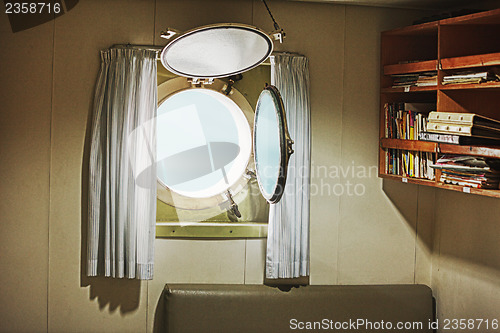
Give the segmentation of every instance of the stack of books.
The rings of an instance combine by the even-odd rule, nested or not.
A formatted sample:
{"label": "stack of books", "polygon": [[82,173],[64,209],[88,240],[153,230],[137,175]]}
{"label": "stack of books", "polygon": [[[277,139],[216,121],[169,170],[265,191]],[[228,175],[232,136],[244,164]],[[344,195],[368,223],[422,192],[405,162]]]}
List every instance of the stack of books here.
{"label": "stack of books", "polygon": [[476,114],[470,113],[438,112],[430,112],[428,118],[428,122],[424,130],[419,135],[420,140],[455,144],[466,145],[500,145],[500,121],[485,117]]}
{"label": "stack of books", "polygon": [[392,74],[393,82],[392,88],[407,87],[412,86],[416,86],[416,83],[418,79],[419,75],[418,73],[412,73],[410,74]]}
{"label": "stack of books", "polygon": [[434,169],[431,167],[435,161],[434,154],[429,152],[412,151],[393,149],[388,149],[386,153],[386,173],[405,177],[424,178],[422,179],[434,180],[435,176]]}
{"label": "stack of books", "polygon": [[437,71],[430,71],[432,72],[428,72],[420,73],[418,78],[416,84],[417,87],[434,86],[438,85],[437,84]]}
{"label": "stack of books", "polygon": [[393,83],[392,88],[406,87],[417,86],[421,87],[424,86],[433,86],[437,85],[437,71],[431,71],[427,72],[418,73],[400,74],[392,74],[393,79]]}
{"label": "stack of books", "polygon": [[[418,140],[420,133],[426,131],[427,118],[428,112],[436,108],[436,103],[387,103],[384,105],[385,113],[385,138],[412,140]],[[434,180],[434,170],[429,166],[433,161],[433,153],[393,149],[386,150],[386,173],[408,177],[424,178]]]}
{"label": "stack of books", "polygon": [[448,155],[444,155],[438,159],[436,163],[431,165],[432,168],[440,170],[440,176],[439,181],[448,184],[485,189],[499,189],[500,179],[500,165],[499,160],[480,158],[482,157]]}
{"label": "stack of books", "polygon": [[433,103],[387,103],[384,105],[385,117],[385,137],[387,138],[413,140],[419,140],[419,133],[426,131],[427,127],[427,115],[430,110],[434,110],[437,105]]}
{"label": "stack of books", "polygon": [[461,72],[451,75],[444,76],[442,84],[444,85],[451,84],[477,84],[485,82],[500,81],[500,75],[498,75],[498,70],[492,69],[486,71],[477,72],[469,71]]}

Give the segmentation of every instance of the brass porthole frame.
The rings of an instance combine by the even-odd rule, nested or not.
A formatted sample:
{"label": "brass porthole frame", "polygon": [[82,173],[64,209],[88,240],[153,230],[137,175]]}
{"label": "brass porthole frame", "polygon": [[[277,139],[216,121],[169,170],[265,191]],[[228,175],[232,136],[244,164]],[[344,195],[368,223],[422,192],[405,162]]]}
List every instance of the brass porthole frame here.
{"label": "brass porthole frame", "polygon": [[[188,239],[205,238],[219,239],[230,238],[267,238],[268,222],[204,222],[180,221],[178,222],[157,220],[156,225],[156,238],[184,238]],[[211,84],[195,83],[188,79],[181,77],[177,77],[168,80],[158,86],[158,106],[171,96],[183,90],[195,88],[211,89],[223,93],[234,102],[244,114],[253,134],[254,111],[245,96],[233,87],[229,89],[229,93],[225,94],[228,90],[227,82],[215,78]],[[172,191],[160,181],[157,180],[157,198],[168,205],[175,207],[181,202],[183,209],[194,210],[212,208],[216,213],[221,203],[228,201],[223,193],[207,198],[197,199],[186,197]],[[243,189],[247,186],[249,180],[243,173],[239,179],[229,190],[237,202],[240,195],[244,193]],[[252,171],[256,170],[253,155],[253,137],[251,141],[252,147],[246,169]]]}
{"label": "brass porthole frame", "polygon": [[[211,89],[224,95],[233,101],[240,109],[243,113],[251,129],[253,128],[254,116],[254,112],[250,104],[242,94],[233,87],[227,96],[222,92],[227,88],[227,84],[221,80],[215,79],[212,84],[195,86],[185,78],[179,77],[167,81],[158,86],[158,107],[166,100],[173,95],[184,90],[195,88]],[[157,180],[157,195],[160,200],[171,206],[186,209],[198,210],[217,206],[228,200],[224,192],[210,197],[194,199],[190,197],[184,196],[171,190],[159,180]],[[231,186],[228,189],[233,196],[237,194],[244,188],[248,181],[242,174],[236,183]],[[253,156],[253,149],[251,149],[249,158],[246,168],[248,170],[254,170],[255,166]]]}

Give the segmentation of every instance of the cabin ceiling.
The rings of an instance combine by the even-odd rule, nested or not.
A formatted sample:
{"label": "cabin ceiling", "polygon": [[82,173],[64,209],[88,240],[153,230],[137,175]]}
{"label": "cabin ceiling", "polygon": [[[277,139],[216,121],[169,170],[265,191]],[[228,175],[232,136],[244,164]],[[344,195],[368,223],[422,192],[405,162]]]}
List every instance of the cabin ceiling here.
{"label": "cabin ceiling", "polygon": [[441,10],[453,8],[457,8],[463,6],[468,6],[472,7],[483,1],[479,0],[472,1],[470,0],[291,0],[294,1],[313,2],[346,4],[371,6],[382,7],[407,8],[415,9],[436,10]]}

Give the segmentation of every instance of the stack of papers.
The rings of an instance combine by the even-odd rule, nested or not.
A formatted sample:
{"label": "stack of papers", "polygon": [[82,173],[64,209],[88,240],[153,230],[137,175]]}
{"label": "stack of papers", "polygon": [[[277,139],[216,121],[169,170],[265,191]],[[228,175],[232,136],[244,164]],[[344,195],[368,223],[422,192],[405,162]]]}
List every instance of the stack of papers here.
{"label": "stack of papers", "polygon": [[462,72],[451,75],[444,76],[442,84],[444,85],[449,84],[478,84],[484,82],[499,81],[500,77],[493,69],[488,71],[478,72],[474,72],[470,71]]}
{"label": "stack of papers", "polygon": [[500,179],[500,165],[499,160],[487,159],[479,157],[467,156],[443,155],[435,164],[431,165],[432,168],[441,170],[441,175],[439,180],[444,183],[485,189],[499,189]]}
{"label": "stack of papers", "polygon": [[437,71],[430,71],[428,72],[417,73],[405,74],[396,74],[392,75],[393,79],[393,88],[403,87],[420,86],[418,87],[425,86],[437,86]]}

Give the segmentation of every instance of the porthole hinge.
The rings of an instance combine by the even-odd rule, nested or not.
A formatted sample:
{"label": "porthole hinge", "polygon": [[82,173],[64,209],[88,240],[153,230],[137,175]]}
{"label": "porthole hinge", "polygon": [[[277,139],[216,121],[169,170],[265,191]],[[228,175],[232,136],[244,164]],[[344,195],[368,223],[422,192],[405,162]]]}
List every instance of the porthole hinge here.
{"label": "porthole hinge", "polygon": [[167,28],[166,31],[162,31],[160,34],[160,37],[168,40],[177,35],[180,34],[180,31],[175,29]]}
{"label": "porthole hinge", "polygon": [[245,178],[248,179],[256,179],[257,177],[254,171],[249,169],[247,169],[245,174],[244,175]]}
{"label": "porthole hinge", "polygon": [[188,78],[188,82],[189,82],[195,87],[201,87],[204,85],[209,85],[213,83],[215,79],[211,78]]}
{"label": "porthole hinge", "polygon": [[282,28],[281,30],[276,30],[272,32],[271,33],[272,36],[274,40],[278,41],[279,43],[283,43],[283,39],[284,39],[286,35]]}

